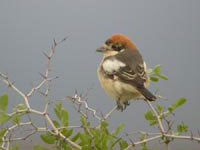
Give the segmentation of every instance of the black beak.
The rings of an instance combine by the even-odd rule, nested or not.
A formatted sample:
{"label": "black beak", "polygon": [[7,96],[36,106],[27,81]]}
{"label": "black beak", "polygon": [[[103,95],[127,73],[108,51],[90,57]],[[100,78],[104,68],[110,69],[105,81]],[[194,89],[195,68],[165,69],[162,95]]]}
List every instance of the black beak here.
{"label": "black beak", "polygon": [[96,52],[100,52],[103,53],[107,51],[108,49],[104,46],[101,47],[97,49],[96,48]]}

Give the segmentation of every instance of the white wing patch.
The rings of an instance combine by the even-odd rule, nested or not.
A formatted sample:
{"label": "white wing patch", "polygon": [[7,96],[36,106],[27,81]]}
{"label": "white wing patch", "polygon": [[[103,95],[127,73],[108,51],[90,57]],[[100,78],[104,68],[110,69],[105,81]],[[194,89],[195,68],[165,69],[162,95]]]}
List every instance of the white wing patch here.
{"label": "white wing patch", "polygon": [[103,65],[103,69],[106,73],[111,74],[114,72],[116,72],[121,68],[119,67],[123,67],[127,66],[123,63],[115,59],[109,59],[104,61],[102,67]]}

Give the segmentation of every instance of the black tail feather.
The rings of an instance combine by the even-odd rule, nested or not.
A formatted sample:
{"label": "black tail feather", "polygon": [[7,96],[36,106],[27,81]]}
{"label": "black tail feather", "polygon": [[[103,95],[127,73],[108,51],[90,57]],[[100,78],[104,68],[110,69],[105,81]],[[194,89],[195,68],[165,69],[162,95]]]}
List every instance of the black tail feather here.
{"label": "black tail feather", "polygon": [[148,100],[151,101],[155,101],[156,100],[156,96],[153,95],[149,90],[144,87],[140,87],[138,88],[137,88],[140,93]]}

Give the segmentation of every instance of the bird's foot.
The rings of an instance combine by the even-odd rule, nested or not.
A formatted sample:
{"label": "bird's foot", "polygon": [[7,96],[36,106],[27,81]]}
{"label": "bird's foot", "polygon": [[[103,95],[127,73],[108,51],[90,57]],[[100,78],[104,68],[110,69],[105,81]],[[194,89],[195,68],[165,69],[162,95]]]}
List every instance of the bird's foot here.
{"label": "bird's foot", "polygon": [[117,104],[117,110],[120,110],[122,113],[124,109],[122,104],[121,104],[119,100],[118,100],[116,104]]}
{"label": "bird's foot", "polygon": [[127,101],[123,103],[124,105],[124,110],[127,109],[125,108],[131,104]]}
{"label": "bird's foot", "polygon": [[130,105],[130,103],[128,101],[123,103],[121,103],[118,99],[117,104],[117,110],[120,110],[122,113],[126,108],[126,107]]}

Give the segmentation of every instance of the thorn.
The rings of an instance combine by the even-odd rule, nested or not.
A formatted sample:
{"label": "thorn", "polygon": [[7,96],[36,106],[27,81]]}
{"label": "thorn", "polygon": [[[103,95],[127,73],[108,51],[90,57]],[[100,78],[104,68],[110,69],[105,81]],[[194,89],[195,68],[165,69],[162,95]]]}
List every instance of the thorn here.
{"label": "thorn", "polygon": [[67,36],[63,38],[64,39],[60,41],[63,42],[67,40],[68,38],[68,36]]}
{"label": "thorn", "polygon": [[38,74],[44,79],[46,79],[46,76],[41,73]]}
{"label": "thorn", "polygon": [[103,112],[100,112],[101,116],[101,117],[105,119],[104,114],[103,116]]}
{"label": "thorn", "polygon": [[193,133],[194,132],[190,131],[191,136],[191,140],[193,140]]}
{"label": "thorn", "polygon": [[79,94],[78,93],[76,88],[75,91],[75,95]]}
{"label": "thorn", "polygon": [[53,41],[54,46],[55,48],[57,44],[54,38]]}
{"label": "thorn", "polygon": [[128,138],[128,139],[131,143],[131,144],[134,148],[135,145],[132,139]]}
{"label": "thorn", "polygon": [[198,128],[197,131],[200,138],[200,132]]}
{"label": "thorn", "polygon": [[38,91],[41,95],[46,96],[45,93],[44,93],[40,91]]}
{"label": "thorn", "polygon": [[48,59],[50,59],[50,57],[44,52],[43,51],[44,56]]}

